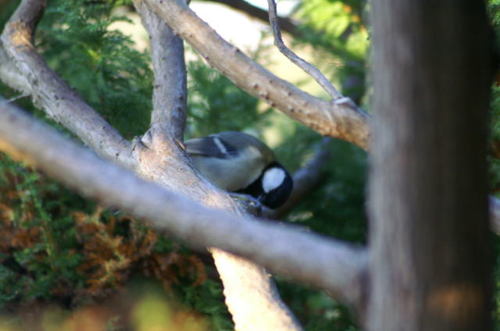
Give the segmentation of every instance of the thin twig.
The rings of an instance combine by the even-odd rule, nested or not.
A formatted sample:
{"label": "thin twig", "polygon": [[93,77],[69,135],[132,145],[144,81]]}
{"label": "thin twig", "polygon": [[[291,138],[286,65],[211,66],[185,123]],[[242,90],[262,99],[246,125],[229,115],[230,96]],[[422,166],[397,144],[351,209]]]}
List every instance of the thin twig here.
{"label": "thin twig", "polygon": [[290,60],[315,79],[322,88],[334,99],[338,99],[343,97],[341,94],[321,72],[318,68],[303,59],[297,55],[286,46],[283,41],[279,25],[279,17],[278,19],[276,4],[274,0],[268,0],[269,14],[269,20],[274,36],[274,43],[282,53]]}
{"label": "thin twig", "polygon": [[29,96],[29,94],[24,93],[22,94],[21,94],[6,100],[7,103],[13,103],[13,102],[18,100]]}

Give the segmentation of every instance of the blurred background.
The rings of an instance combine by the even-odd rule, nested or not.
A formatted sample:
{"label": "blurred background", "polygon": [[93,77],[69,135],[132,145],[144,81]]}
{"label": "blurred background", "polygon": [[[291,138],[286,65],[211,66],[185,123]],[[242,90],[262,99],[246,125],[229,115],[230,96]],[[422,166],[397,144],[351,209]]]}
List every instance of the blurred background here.
{"label": "blurred background", "polygon": [[[141,221],[108,210],[75,194],[30,167],[16,163],[0,152],[0,330],[232,330],[233,326],[225,305],[220,282],[210,257],[206,253],[190,251],[179,241],[158,234]],[[50,66],[128,139],[141,134],[148,128],[151,107],[152,77],[148,38],[129,0],[50,0],[37,32],[36,45]],[[369,50],[370,46],[369,4],[362,0],[280,0],[278,4],[285,41],[297,54],[315,64],[343,93],[370,112]],[[314,153],[322,137],[240,90],[226,78],[208,66],[196,52],[186,45],[189,114],[186,139],[225,130],[241,130],[257,135],[274,149],[280,161],[292,171],[298,170]],[[366,243],[367,224],[364,210],[367,157],[365,152],[350,144],[335,140],[328,147],[332,155],[322,171],[323,181],[283,220],[315,232],[360,244]],[[190,7],[225,38],[278,76],[317,96],[328,98],[316,83],[279,53],[275,46],[266,20],[267,0],[192,0]],[[281,296],[308,330],[358,330],[348,310],[322,292],[276,277]],[[498,78],[492,87],[490,157],[491,193],[500,197],[500,83]],[[15,102],[75,140],[71,133],[49,120],[26,98],[0,83],[0,94],[8,98],[18,98]],[[488,4],[492,23],[497,33],[497,47],[500,28],[500,0],[489,0]],[[18,0],[0,0],[0,28],[19,4]],[[496,292],[500,293],[499,238],[492,235],[496,250]],[[500,295],[497,295],[495,315],[500,322]]]}

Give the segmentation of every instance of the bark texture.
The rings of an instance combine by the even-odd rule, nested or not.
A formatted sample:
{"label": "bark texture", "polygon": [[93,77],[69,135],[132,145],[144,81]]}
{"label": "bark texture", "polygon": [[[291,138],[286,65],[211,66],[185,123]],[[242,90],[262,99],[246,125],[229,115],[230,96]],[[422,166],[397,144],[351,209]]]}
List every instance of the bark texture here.
{"label": "bark texture", "polygon": [[154,74],[153,107],[151,118],[151,127],[160,127],[165,131],[176,139],[182,142],[186,120],[187,94],[187,79],[185,62],[183,40],[176,36],[173,32],[143,1],[135,0],[134,4],[150,37],[151,56]]}
{"label": "bark texture", "polygon": [[486,163],[487,114],[491,61],[490,43],[484,2],[475,0],[414,1],[410,0],[378,0],[373,3],[374,45],[374,77],[375,97],[374,140],[372,146],[373,167],[370,180],[371,244],[371,279],[368,309],[367,329],[389,331],[454,330],[491,330],[491,261],[488,225],[488,209]]}

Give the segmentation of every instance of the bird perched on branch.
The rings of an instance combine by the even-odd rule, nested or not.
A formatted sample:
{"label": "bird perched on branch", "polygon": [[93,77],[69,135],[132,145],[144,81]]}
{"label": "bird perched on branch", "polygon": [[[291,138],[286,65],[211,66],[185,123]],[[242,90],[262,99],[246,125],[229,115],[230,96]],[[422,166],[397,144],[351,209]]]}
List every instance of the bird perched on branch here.
{"label": "bird perched on branch", "polygon": [[274,154],[270,148],[255,137],[241,132],[229,131],[213,134],[206,137],[190,139],[184,143],[186,151],[191,157],[194,165],[207,179],[220,188],[228,191],[250,195],[265,206],[274,209],[282,205],[289,197],[293,187],[293,180],[289,173],[281,164],[276,161]]}

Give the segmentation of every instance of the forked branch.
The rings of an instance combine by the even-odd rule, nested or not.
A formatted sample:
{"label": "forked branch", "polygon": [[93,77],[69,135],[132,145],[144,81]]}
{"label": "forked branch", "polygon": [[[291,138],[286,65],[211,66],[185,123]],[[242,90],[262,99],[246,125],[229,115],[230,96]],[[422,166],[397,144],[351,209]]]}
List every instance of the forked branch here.
{"label": "forked branch", "polygon": [[293,85],[277,77],[252,60],[238,49],[224,40],[211,28],[204,22],[181,0],[145,0],[172,29],[195,48],[209,63],[229,78],[238,86],[247,92],[257,97],[264,99],[267,103],[324,135],[335,137],[351,142],[365,149],[368,149],[369,133],[368,121],[369,116],[350,102],[328,102],[315,97],[299,89]]}

